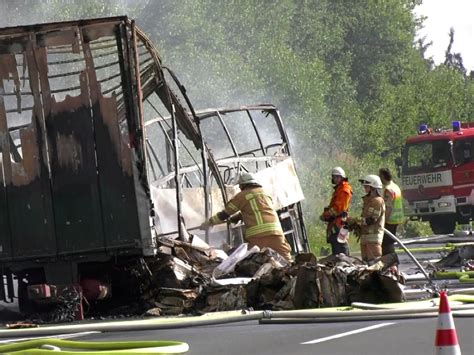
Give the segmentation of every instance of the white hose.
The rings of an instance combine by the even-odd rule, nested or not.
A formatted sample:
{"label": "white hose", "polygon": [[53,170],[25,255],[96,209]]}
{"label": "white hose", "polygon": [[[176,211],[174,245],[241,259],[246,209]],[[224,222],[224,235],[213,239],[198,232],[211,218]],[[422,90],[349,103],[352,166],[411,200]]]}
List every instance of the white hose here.
{"label": "white hose", "polygon": [[413,261],[423,274],[432,287],[433,287],[433,291],[436,292],[438,291],[438,288],[424,268],[422,266],[410,251],[401,241],[401,240],[388,230],[384,228],[383,227],[384,232],[388,235],[400,245],[405,251]]}
{"label": "white hose", "polygon": [[399,314],[375,315],[370,316],[356,315],[349,315],[338,317],[324,317],[302,318],[285,318],[265,319],[261,319],[258,324],[280,324],[303,323],[324,323],[343,322],[366,321],[394,320],[399,319],[429,318],[438,316],[438,312],[437,312],[425,313]]}
{"label": "white hose", "polygon": [[[46,336],[60,333],[65,334],[87,331],[112,332],[146,330],[171,329],[198,326],[223,324],[254,320],[259,320],[261,324],[301,322],[325,322],[367,320],[394,319],[432,317],[438,315],[437,309],[430,307],[425,308],[361,310],[347,311],[321,311],[321,309],[311,310],[279,311],[265,311],[249,312],[245,314],[241,312],[227,312],[231,315],[221,316],[221,315],[179,318],[159,318],[154,320],[79,324],[41,327],[42,328],[0,330],[0,338],[8,338],[22,336]],[[401,245],[406,252],[412,259],[428,281],[432,285],[434,290],[438,289],[428,274],[413,255],[398,238],[389,231],[384,229],[389,236]],[[455,310],[474,310],[474,305],[462,305],[451,307]],[[474,312],[471,313],[463,313],[463,317],[474,317]],[[470,293],[473,289],[468,289]]]}
{"label": "white hose", "polygon": [[198,326],[222,324],[254,320],[258,320],[262,318],[263,311],[249,312],[243,315],[241,311],[232,312],[216,313],[212,315],[205,315],[197,317],[164,318],[158,318],[150,320],[141,320],[118,322],[103,322],[97,323],[60,325],[26,329],[10,329],[0,330],[0,338],[7,338],[25,336],[46,336],[58,334],[67,334],[88,331],[111,332],[150,330],[163,329],[171,329]]}
{"label": "white hose", "polygon": [[[389,315],[408,315],[418,313],[420,314],[425,313],[438,312],[438,306],[434,304],[433,306],[427,307],[398,308],[384,309],[377,309],[365,310],[361,309],[348,311],[321,311],[321,309],[288,311],[274,311],[276,312],[266,311],[263,314],[263,319],[304,318],[331,318],[358,317]],[[450,309],[457,310],[474,310],[474,304],[470,304],[466,305],[453,305]]]}
{"label": "white hose", "polygon": [[[0,338],[7,338],[33,336],[46,336],[58,334],[68,334],[86,331],[115,332],[145,330],[170,329],[241,322],[244,321],[259,320],[261,324],[303,322],[333,322],[367,320],[396,319],[405,319],[438,316],[438,308],[434,304],[430,307],[415,307],[399,309],[354,310],[346,311],[341,310],[327,311],[319,309],[284,311],[263,311],[249,312],[244,314],[240,311],[226,312],[203,315],[198,317],[160,318],[149,320],[137,320],[133,321],[63,325],[57,326],[51,326],[29,329],[14,329],[0,330]],[[473,303],[466,305],[454,305],[450,307],[455,311],[472,311],[461,315],[465,317],[474,317],[474,307]]]}

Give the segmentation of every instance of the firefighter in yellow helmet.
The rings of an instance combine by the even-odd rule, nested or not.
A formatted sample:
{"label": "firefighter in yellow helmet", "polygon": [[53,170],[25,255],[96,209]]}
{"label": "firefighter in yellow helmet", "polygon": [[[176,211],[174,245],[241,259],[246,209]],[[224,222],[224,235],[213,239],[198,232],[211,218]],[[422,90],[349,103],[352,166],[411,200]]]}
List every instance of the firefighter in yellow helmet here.
{"label": "firefighter in yellow helmet", "polygon": [[226,205],[224,210],[219,212],[210,218],[209,221],[204,223],[202,227],[219,224],[228,221],[235,222],[239,220],[243,221],[246,227],[245,238],[248,243],[250,248],[256,245],[261,248],[268,247],[274,250],[284,257],[287,261],[292,262],[291,248],[284,236],[282,228],[277,214],[273,206],[271,197],[265,193],[262,187],[253,174],[249,173],[242,173],[239,178],[239,187],[241,191],[230,200]]}

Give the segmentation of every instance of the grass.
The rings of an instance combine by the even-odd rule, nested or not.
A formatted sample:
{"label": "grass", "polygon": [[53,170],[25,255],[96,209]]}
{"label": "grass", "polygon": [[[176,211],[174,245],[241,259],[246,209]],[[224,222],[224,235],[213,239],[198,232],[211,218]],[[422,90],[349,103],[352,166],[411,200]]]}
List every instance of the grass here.
{"label": "grass", "polygon": [[[331,252],[331,246],[326,241],[326,225],[321,222],[316,222],[307,226],[309,243],[312,252],[317,256],[322,256],[327,254],[323,254],[324,250]],[[425,236],[432,235],[431,229],[428,223],[416,221],[407,221],[405,224],[399,227],[398,234],[403,238],[411,238],[419,236]],[[353,234],[351,234],[349,240],[349,245],[351,253],[356,255],[360,253],[360,246]]]}
{"label": "grass", "polygon": [[[319,224],[312,224],[308,226],[308,234],[309,242],[311,250],[316,256],[320,256],[327,255],[331,253],[331,245],[326,242],[326,226],[318,223]],[[360,246],[355,237],[351,233],[349,240],[349,245],[351,253],[354,254],[360,253]],[[328,250],[328,254],[323,254],[324,250]]]}

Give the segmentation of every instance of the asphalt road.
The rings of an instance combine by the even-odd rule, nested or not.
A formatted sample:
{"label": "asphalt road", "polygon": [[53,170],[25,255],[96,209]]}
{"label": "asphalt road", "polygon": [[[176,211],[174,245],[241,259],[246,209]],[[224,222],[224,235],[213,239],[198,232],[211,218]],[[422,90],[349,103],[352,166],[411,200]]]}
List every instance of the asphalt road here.
{"label": "asphalt road", "polygon": [[[121,340],[177,340],[187,342],[191,348],[188,354],[213,355],[240,355],[249,354],[270,355],[289,354],[302,355],[310,354],[377,355],[414,354],[418,355],[433,354],[435,349],[434,345],[437,323],[437,318],[425,318],[425,319],[367,322],[328,323],[275,325],[260,325],[255,321],[223,325],[150,331],[93,334],[75,339],[100,341]],[[474,318],[454,318],[462,354],[473,354],[474,342],[472,329],[474,322]]]}
{"label": "asphalt road", "polygon": [[[292,354],[298,355],[307,354],[382,355],[407,354],[433,354],[437,323],[437,318],[409,319],[399,320],[321,323],[305,324],[297,324],[259,325],[257,321],[211,326],[150,331],[134,331],[91,334],[74,338],[78,340],[103,341],[146,340],[177,340],[187,342],[191,348],[188,354],[211,355],[215,354],[236,355],[254,354],[265,355]],[[474,318],[456,318],[454,318],[461,350],[463,354],[474,354],[474,341],[473,332]],[[406,255],[400,255],[401,269],[410,274],[418,273],[417,269]],[[425,266],[427,260],[439,259],[442,255],[438,253],[425,253],[416,255]]]}

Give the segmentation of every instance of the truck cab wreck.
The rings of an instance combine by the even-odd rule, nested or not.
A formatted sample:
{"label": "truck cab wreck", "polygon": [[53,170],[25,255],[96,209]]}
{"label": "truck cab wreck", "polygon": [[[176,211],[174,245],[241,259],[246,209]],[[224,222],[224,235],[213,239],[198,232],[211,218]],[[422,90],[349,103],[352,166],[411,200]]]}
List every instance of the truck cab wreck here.
{"label": "truck cab wreck", "polygon": [[252,106],[226,110],[210,110],[195,112],[174,74],[162,65],[158,52],[146,35],[126,16],[0,29],[0,129],[1,169],[0,180],[0,264],[3,283],[0,289],[0,300],[11,303],[17,296],[21,312],[28,314],[53,303],[66,294],[75,294],[78,301],[72,306],[70,317],[83,318],[81,298],[91,303],[125,293],[131,289],[122,273],[132,265],[138,265],[152,274],[147,263],[161,260],[158,255],[170,254],[166,238],[188,244],[202,240],[210,246],[232,248],[242,243],[242,226],[228,226],[199,235],[196,229],[201,221],[219,210],[236,191],[236,178],[240,172],[255,172],[269,188],[279,214],[285,234],[295,253],[309,251],[301,206],[303,196],[291,155],[289,143],[278,110],[272,105]]}

